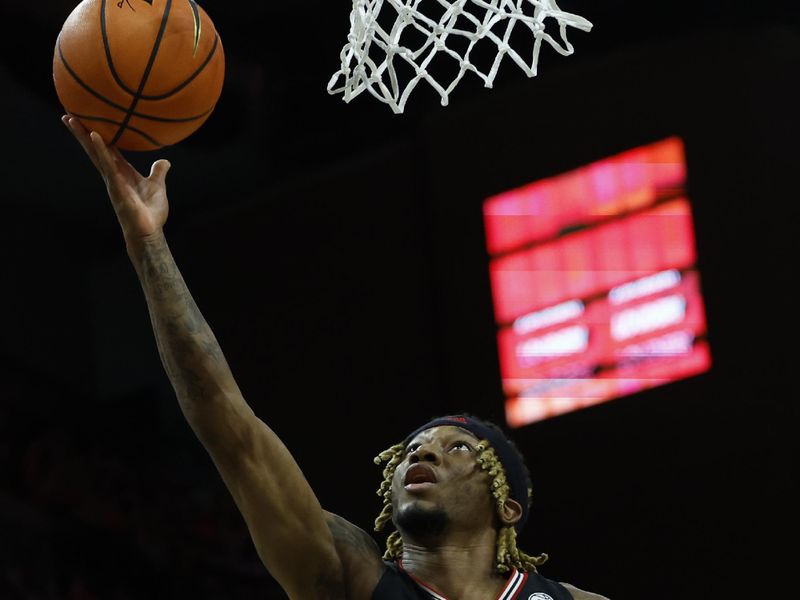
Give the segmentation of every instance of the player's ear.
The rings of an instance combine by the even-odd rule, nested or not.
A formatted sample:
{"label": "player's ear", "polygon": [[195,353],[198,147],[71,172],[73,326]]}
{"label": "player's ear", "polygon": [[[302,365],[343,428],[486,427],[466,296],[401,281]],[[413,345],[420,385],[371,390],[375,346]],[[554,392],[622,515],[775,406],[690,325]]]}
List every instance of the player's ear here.
{"label": "player's ear", "polygon": [[521,519],[523,511],[520,503],[513,499],[508,498],[504,503],[502,508],[498,510],[500,520],[503,525],[514,525]]}

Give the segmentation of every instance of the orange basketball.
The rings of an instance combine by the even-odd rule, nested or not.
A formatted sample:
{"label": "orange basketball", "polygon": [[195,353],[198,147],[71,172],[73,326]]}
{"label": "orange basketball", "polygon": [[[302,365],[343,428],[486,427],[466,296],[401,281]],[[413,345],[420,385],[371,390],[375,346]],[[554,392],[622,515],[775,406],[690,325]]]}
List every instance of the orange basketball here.
{"label": "orange basketball", "polygon": [[78,118],[87,129],[97,131],[106,142],[124,150],[147,151],[175,144],[195,132],[210,116],[221,94],[225,67],[222,43],[213,23],[203,9],[193,0],[83,0],[65,21],[56,43],[53,66],[54,83],[60,102],[68,113]]}

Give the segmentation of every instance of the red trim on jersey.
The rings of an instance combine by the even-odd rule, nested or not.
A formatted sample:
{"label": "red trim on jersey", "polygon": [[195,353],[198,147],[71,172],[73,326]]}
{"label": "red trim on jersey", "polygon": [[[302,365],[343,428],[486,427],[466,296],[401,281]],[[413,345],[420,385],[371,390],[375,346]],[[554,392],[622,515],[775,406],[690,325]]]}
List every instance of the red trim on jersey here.
{"label": "red trim on jersey", "polygon": [[515,600],[524,588],[529,574],[525,572],[520,573],[521,577],[521,581],[518,582],[516,589],[511,596],[503,596],[509,591],[515,580],[518,573],[517,569],[513,569],[511,576],[509,577],[509,581],[506,587],[503,591],[501,591],[496,600]]}

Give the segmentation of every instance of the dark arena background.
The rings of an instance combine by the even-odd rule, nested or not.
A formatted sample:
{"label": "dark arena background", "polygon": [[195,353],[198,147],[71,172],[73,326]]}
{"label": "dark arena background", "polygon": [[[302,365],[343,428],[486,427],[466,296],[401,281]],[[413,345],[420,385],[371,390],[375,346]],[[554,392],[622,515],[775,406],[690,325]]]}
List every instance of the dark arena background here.
{"label": "dark arena background", "polygon": [[[444,109],[431,89],[419,86],[402,116],[365,94],[348,104],[325,91],[348,31],[349,1],[237,2],[209,0],[202,4],[217,26],[226,49],[227,73],[221,100],[209,121],[189,139],[160,153],[128,155],[143,170],[158,156],[171,159],[169,241],[190,288],[218,337],[247,400],[292,451],[324,506],[368,530],[380,508],[375,455],[431,416],[466,411],[505,423],[482,206],[486,197],[677,135],[683,141],[712,366],[704,373],[510,431],[530,463],[534,486],[532,517],[519,545],[529,553],[550,553],[542,574],[618,599],[762,598],[794,586],[797,365],[796,208],[800,167],[800,21],[787,4],[701,1],[689,3],[563,0],[560,7],[590,19],[593,32],[571,32],[576,54],[565,58],[544,47],[538,77],[531,79],[505,61],[492,91],[465,77]],[[51,81],[54,39],[75,1],[1,2],[0,104],[3,121],[0,336],[0,599],[84,600],[286,598],[258,560],[242,520],[207,455],[184,421],[157,355],[145,304],[102,182],[58,118],[63,114]]]}

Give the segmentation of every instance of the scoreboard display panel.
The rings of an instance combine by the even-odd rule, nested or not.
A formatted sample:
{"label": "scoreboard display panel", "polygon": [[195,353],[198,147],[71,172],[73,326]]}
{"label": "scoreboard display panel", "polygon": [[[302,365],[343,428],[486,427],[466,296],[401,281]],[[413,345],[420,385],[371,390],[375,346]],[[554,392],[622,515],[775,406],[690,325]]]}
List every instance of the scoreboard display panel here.
{"label": "scoreboard display panel", "polygon": [[691,205],[686,193],[686,164],[682,140],[671,138],[493,196],[483,204],[501,376],[506,400],[506,419],[510,426],[517,427],[705,372],[711,367],[711,356],[706,337],[706,320],[698,270]]}

